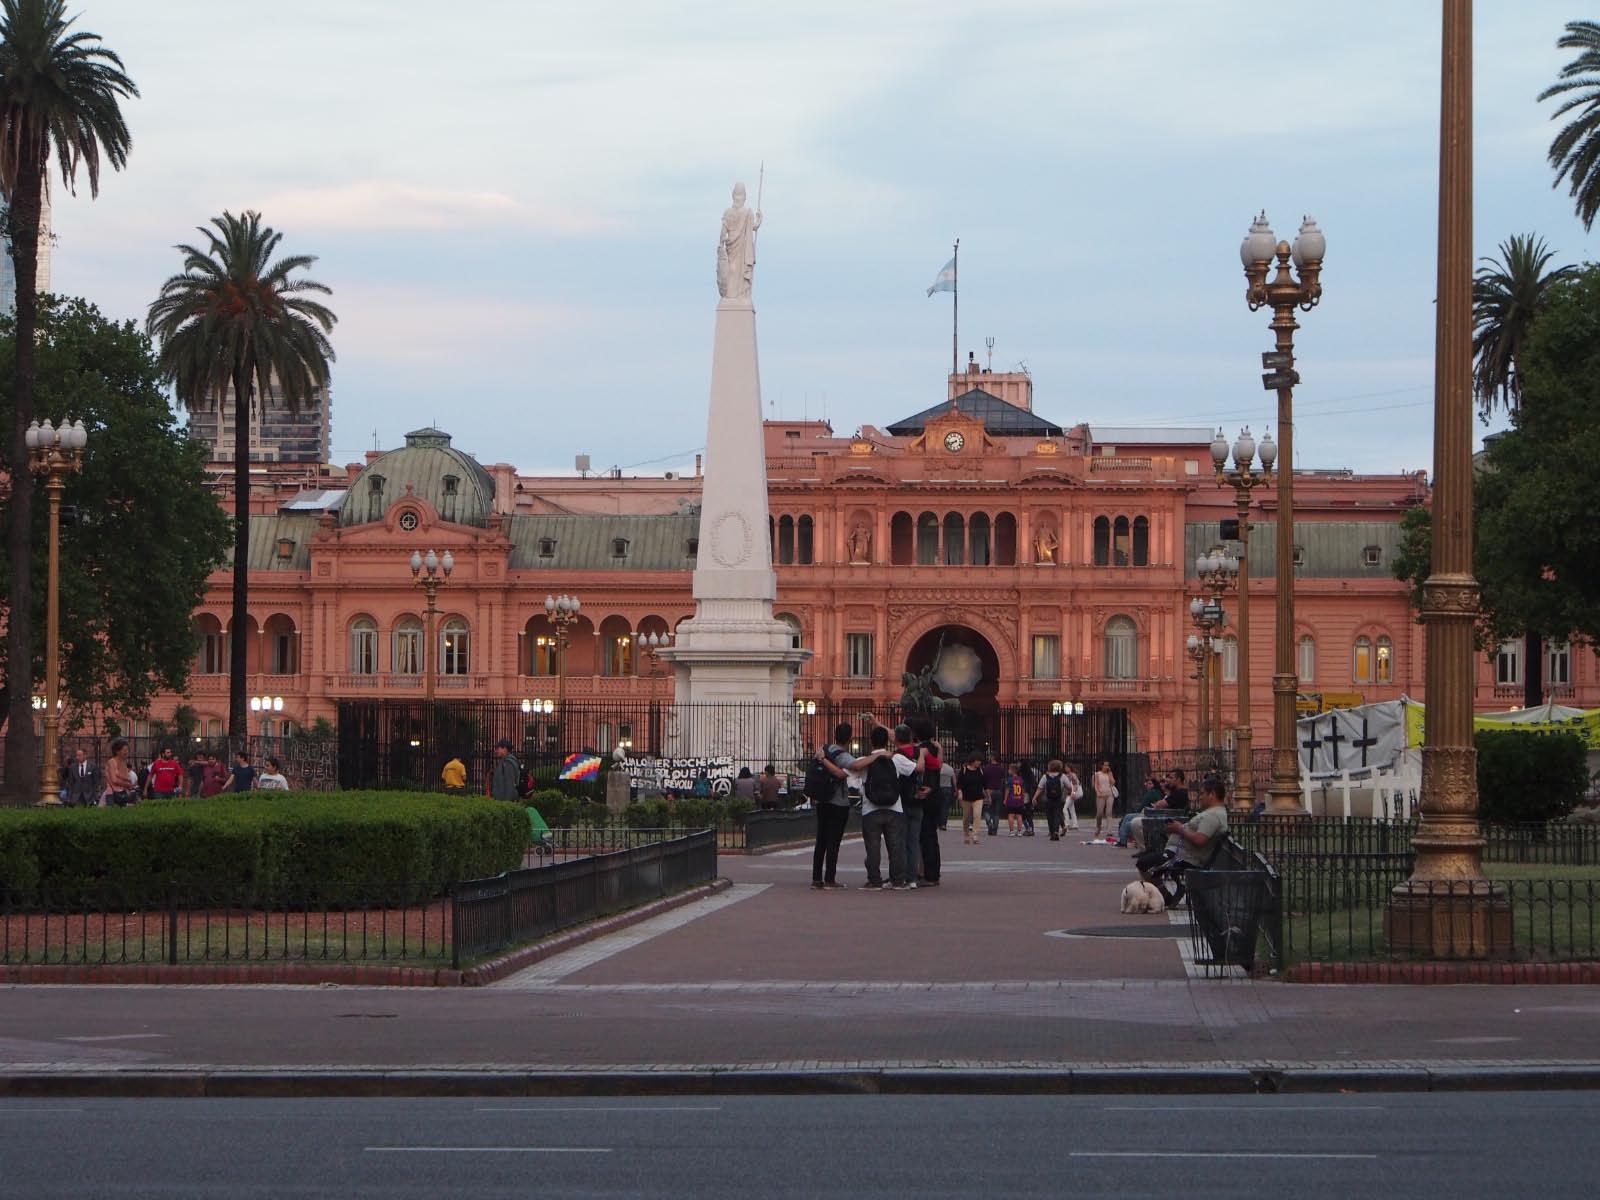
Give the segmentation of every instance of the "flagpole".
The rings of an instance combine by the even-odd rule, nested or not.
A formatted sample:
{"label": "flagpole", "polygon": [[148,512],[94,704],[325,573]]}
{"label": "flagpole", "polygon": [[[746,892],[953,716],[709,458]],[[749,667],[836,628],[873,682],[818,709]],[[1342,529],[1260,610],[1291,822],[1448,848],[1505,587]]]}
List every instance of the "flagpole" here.
{"label": "flagpole", "polygon": [[959,237],[955,242],[952,261],[953,267],[952,289],[953,299],[952,362],[952,376],[956,376],[958,372],[959,264]]}

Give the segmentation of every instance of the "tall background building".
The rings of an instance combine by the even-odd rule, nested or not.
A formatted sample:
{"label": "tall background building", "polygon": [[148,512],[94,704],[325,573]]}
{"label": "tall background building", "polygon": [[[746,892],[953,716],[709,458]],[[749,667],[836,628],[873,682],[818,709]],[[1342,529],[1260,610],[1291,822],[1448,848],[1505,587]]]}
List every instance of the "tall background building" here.
{"label": "tall background building", "polygon": [[[38,258],[36,288],[39,293],[50,292],[52,247],[50,191],[47,180],[43,190],[38,238]],[[4,253],[0,257],[0,310],[9,315],[15,312],[16,280],[10,237],[4,239]]]}
{"label": "tall background building", "polygon": [[[294,412],[285,404],[275,379],[267,395],[251,418],[250,450],[252,461],[326,464],[331,454],[331,403],[327,389],[319,389]],[[234,398],[231,384],[224,394],[220,405],[206,405],[190,411],[189,436],[206,443],[212,462],[232,462],[234,455]]]}

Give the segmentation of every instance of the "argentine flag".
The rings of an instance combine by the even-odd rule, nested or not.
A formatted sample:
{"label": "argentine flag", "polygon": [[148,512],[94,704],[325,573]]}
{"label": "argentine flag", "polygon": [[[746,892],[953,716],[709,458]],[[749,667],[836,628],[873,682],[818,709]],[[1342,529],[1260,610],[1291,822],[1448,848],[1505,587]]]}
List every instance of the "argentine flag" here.
{"label": "argentine flag", "polygon": [[944,292],[954,291],[956,287],[956,261],[953,256],[941,269],[936,276],[932,285],[928,287],[927,294],[930,298],[935,292]]}

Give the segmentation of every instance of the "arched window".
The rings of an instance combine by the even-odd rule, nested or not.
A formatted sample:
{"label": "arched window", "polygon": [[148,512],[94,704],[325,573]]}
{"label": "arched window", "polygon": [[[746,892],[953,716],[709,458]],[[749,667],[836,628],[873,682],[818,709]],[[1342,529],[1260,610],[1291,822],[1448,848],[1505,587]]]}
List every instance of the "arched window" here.
{"label": "arched window", "polygon": [[939,560],[939,545],[940,523],[937,515],[931,512],[924,512],[918,516],[917,533],[916,561],[918,565],[936,565]]}
{"label": "arched window", "polygon": [[1113,532],[1112,563],[1116,566],[1123,567],[1131,564],[1130,527],[1128,517],[1119,516],[1114,520]]}
{"label": "arched window", "polygon": [[890,533],[890,562],[895,565],[910,565],[914,560],[915,546],[914,527],[912,518],[908,512],[896,512],[891,520]]}
{"label": "arched window", "polygon": [[277,675],[292,675],[298,673],[298,635],[292,618],[282,613],[269,617],[263,628],[266,656],[266,673]]}
{"label": "arched window", "polygon": [[790,613],[779,613],[776,618],[789,627],[791,648],[799,650],[802,646],[802,628],[799,619]]}
{"label": "arched window", "polygon": [[1303,634],[1299,640],[1297,650],[1297,675],[1300,682],[1305,683],[1314,681],[1316,677],[1316,640],[1309,634]]}
{"label": "arched window", "polygon": [[1545,682],[1549,687],[1563,687],[1571,685],[1571,661],[1569,644],[1565,641],[1552,640],[1546,644],[1546,669]]}
{"label": "arched window", "polygon": [[1390,637],[1386,635],[1380,635],[1377,640],[1376,647],[1376,676],[1375,681],[1379,684],[1393,684],[1393,644]]}
{"label": "arched window", "polygon": [[1112,679],[1131,679],[1137,677],[1138,650],[1137,627],[1131,618],[1119,614],[1106,622],[1104,637],[1104,660],[1106,677]]}
{"label": "arched window", "polygon": [[198,644],[197,649],[195,673],[203,675],[220,675],[228,671],[226,638],[218,618],[210,614],[201,614],[195,621],[196,634]]}
{"label": "arched window", "polygon": [[994,520],[995,564],[1002,566],[1012,566],[1016,565],[1017,543],[1017,526],[1015,516],[1007,511],[997,515]]}
{"label": "arched window", "polygon": [[1133,566],[1149,566],[1149,521],[1147,517],[1139,516],[1133,520],[1132,553]]}
{"label": "arched window", "polygon": [[414,617],[404,617],[396,623],[393,636],[393,673],[399,675],[421,675],[424,670],[424,629],[421,621]]}
{"label": "arched window", "polygon": [[1522,685],[1522,666],[1524,643],[1522,638],[1506,640],[1502,642],[1496,655],[1496,681],[1498,685],[1513,686]]}
{"label": "arched window", "polygon": [[1238,679],[1239,663],[1239,646],[1236,636],[1226,636],[1223,640],[1223,647],[1221,659],[1222,671],[1222,682],[1227,683],[1236,683]]}
{"label": "arched window", "polygon": [[1106,566],[1110,565],[1111,543],[1111,527],[1108,517],[1100,516],[1095,519],[1093,527],[1093,562],[1095,566]]}
{"label": "arched window", "polygon": [[786,514],[778,518],[777,531],[777,560],[780,565],[792,564],[795,560],[795,524],[792,516]]}
{"label": "arched window", "polygon": [[944,561],[946,565],[958,566],[964,564],[966,535],[964,516],[959,513],[948,513],[944,519]]}
{"label": "arched window", "polygon": [[602,621],[599,629],[601,644],[601,675],[609,677],[627,676],[634,673],[635,653],[634,639],[628,623],[623,617],[613,615]]}
{"label": "arched window", "polygon": [[467,622],[461,618],[451,618],[444,623],[440,635],[440,657],[439,674],[447,676],[464,676],[470,672],[470,634]]}
{"label": "arched window", "polygon": [[969,533],[969,551],[968,560],[972,566],[988,566],[992,561],[991,532],[990,518],[984,513],[977,513],[972,515],[968,525]]}
{"label": "arched window", "polygon": [[1373,646],[1370,638],[1363,635],[1355,640],[1353,651],[1352,678],[1354,683],[1361,684],[1371,683],[1373,678],[1373,669],[1372,656]]}
{"label": "arched window", "polygon": [[360,675],[375,675],[378,670],[378,626],[372,618],[363,616],[355,619],[350,625],[350,673]]}
{"label": "arched window", "polygon": [[810,515],[802,515],[796,521],[796,562],[803,565],[814,564],[814,521]]}

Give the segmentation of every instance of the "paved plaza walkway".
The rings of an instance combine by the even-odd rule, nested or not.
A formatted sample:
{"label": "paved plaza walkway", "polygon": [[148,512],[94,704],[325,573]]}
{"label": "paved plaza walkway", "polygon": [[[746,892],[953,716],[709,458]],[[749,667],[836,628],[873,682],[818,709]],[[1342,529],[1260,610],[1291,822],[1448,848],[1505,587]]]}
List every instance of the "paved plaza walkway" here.
{"label": "paved plaza walkway", "polygon": [[[721,859],[729,890],[560,954],[485,988],[25,986],[0,988],[0,1081],[53,1074],[267,1072],[333,1079],[341,1072],[704,1073],[722,1071],[1055,1071],[1085,1078],[1202,1079],[1207,1071],[1319,1070],[1340,1079],[1397,1078],[1425,1087],[1430,1072],[1583,1067],[1600,1083],[1600,992],[1580,986],[1340,986],[1193,977],[1182,957],[1188,931],[1165,916],[1122,916],[1118,896],[1132,872],[1124,849],[1002,836],[964,847],[955,828],[944,836],[944,885],[912,892],[812,891],[809,851]],[[846,842],[840,882],[862,882],[861,845]]]}

